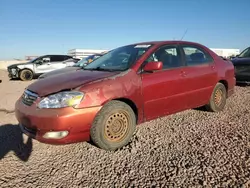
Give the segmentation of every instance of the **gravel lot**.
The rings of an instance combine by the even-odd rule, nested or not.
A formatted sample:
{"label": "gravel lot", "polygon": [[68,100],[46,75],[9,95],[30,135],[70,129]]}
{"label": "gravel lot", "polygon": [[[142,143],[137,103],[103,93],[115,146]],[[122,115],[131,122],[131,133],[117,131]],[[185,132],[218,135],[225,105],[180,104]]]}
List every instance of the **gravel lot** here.
{"label": "gravel lot", "polygon": [[[61,146],[53,146],[40,143],[34,140],[27,140],[26,136],[22,135],[16,121],[13,111],[15,101],[30,82],[8,81],[6,72],[0,71],[0,77],[3,81],[0,86],[0,187],[107,187],[174,187],[250,187],[250,91],[250,87],[237,87],[236,92],[228,101],[225,111],[217,114],[194,110],[190,110],[142,124],[137,129],[137,133],[129,145],[118,151],[114,152],[103,151],[88,143],[80,143]],[[3,112],[5,108],[9,113]]]}

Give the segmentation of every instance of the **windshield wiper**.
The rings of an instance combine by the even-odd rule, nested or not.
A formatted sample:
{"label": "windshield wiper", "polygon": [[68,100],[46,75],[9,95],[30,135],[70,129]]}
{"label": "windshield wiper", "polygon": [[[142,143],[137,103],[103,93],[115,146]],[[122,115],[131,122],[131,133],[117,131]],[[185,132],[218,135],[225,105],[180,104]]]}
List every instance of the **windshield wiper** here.
{"label": "windshield wiper", "polygon": [[103,71],[107,71],[111,72],[116,71],[120,71],[118,70],[112,69],[108,69],[99,67],[93,68],[87,68],[83,67],[84,70],[90,70]]}

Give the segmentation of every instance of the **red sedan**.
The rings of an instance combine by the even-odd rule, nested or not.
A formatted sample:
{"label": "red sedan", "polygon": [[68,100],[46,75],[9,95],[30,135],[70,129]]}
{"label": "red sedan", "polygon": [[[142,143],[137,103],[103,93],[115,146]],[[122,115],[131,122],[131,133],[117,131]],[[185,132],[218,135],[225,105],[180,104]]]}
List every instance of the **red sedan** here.
{"label": "red sedan", "polygon": [[24,93],[15,104],[16,116],[24,133],[44,143],[61,144],[92,140],[98,147],[108,150],[115,150],[127,144],[130,140],[135,130],[136,125],[153,119],[189,109],[204,106],[210,111],[215,112],[222,111],[226,103],[227,98],[233,94],[235,84],[234,67],[231,61],[222,59],[209,49],[201,44],[181,41],[160,41],[156,42],[149,42],[127,45],[110,51],[82,69],[75,71],[46,78],[37,81],[28,86]]}

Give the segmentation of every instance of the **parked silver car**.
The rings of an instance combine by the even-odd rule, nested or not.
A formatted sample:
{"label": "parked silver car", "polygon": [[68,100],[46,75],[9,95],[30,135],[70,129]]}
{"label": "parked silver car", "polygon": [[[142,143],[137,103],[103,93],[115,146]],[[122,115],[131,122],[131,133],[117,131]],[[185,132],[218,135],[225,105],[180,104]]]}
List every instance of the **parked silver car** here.
{"label": "parked silver car", "polygon": [[56,70],[43,74],[38,77],[38,79],[41,79],[56,75],[65,73],[78,70],[79,69],[80,69],[90,63],[104,54],[104,53],[99,54],[98,52],[98,54],[94,54],[82,59],[76,63],[72,66],[70,66],[60,69]]}
{"label": "parked silver car", "polygon": [[45,55],[34,59],[26,63],[16,64],[11,65],[7,67],[7,69],[9,74],[9,78],[18,78],[24,81],[31,80],[35,77],[48,72],[74,65],[79,60],[67,55]]}

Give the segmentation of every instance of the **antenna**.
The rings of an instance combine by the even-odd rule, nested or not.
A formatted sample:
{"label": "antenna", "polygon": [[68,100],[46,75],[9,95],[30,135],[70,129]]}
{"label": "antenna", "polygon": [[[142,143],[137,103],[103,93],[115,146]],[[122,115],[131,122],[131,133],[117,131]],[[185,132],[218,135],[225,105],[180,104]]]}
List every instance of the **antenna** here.
{"label": "antenna", "polygon": [[188,28],[187,28],[182,37],[181,40],[182,42],[182,40],[185,36],[188,30]]}

